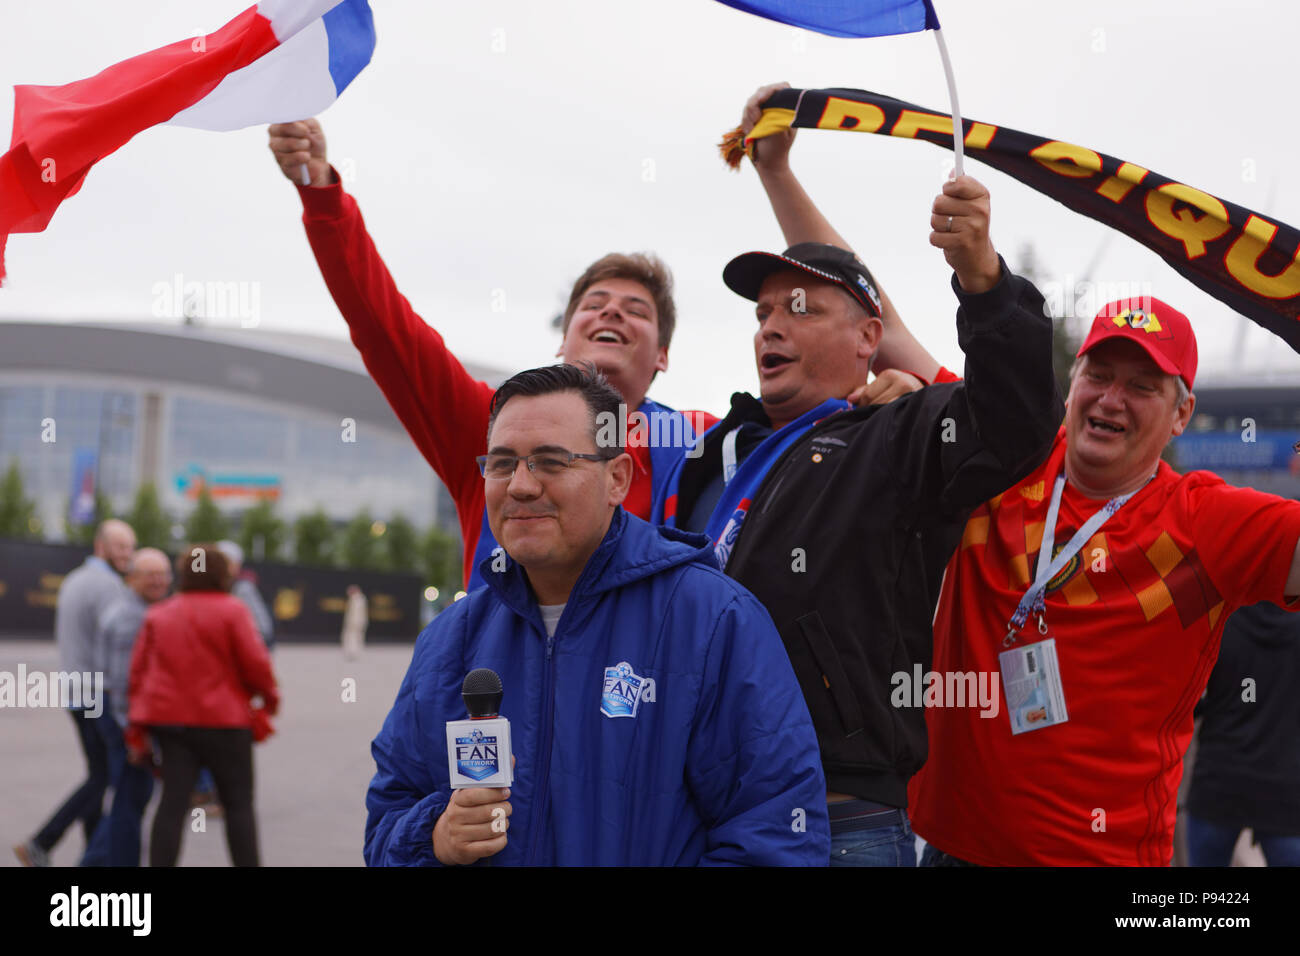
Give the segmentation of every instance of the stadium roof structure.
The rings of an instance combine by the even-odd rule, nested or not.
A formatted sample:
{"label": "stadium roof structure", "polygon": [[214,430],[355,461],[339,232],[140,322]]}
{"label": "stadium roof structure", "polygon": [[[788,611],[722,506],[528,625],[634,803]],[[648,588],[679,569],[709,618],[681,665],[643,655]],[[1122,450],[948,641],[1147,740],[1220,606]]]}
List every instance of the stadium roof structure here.
{"label": "stadium roof structure", "polygon": [[1217,368],[1198,370],[1196,383],[1197,391],[1204,389],[1226,390],[1235,389],[1251,389],[1276,392],[1300,389],[1300,369],[1282,368],[1251,367],[1234,370],[1226,370]]}
{"label": "stadium roof structure", "polygon": [[[401,426],[378,387],[372,382],[357,351],[350,341],[309,334],[166,322],[66,322],[0,320],[0,370],[53,371],[124,377],[224,391],[236,391],[247,397],[303,406],[385,424],[401,431]],[[495,386],[508,376],[499,370],[466,364],[468,373]]]}

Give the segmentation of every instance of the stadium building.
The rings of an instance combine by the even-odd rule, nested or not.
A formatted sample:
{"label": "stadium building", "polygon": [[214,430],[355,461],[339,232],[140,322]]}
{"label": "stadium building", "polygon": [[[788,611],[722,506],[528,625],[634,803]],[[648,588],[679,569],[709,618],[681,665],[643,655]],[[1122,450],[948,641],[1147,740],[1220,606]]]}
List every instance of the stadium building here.
{"label": "stadium building", "polygon": [[[87,491],[99,487],[119,513],[127,511],[140,484],[153,481],[166,511],[179,521],[192,510],[200,488],[206,486],[221,509],[233,517],[265,498],[286,522],[319,507],[336,522],[345,522],[365,508],[379,521],[401,513],[419,529],[434,524],[454,535],[458,532],[453,501],[405,433],[349,341],[304,334],[162,322],[122,323],[71,323],[0,321],[0,472],[16,459],[48,540],[61,540],[70,506],[87,507]],[[1300,459],[1293,447],[1300,438],[1300,372],[1204,377],[1198,383],[1196,413],[1185,435],[1172,444],[1178,470],[1209,469],[1233,483],[1300,499]],[[496,385],[507,376],[498,370],[468,365],[471,374]]]}
{"label": "stadium building", "polygon": [[1278,374],[1234,374],[1230,376],[1203,376],[1197,383],[1195,413],[1184,435],[1172,442],[1176,469],[1183,472],[1200,469],[1218,473],[1226,482],[1300,500],[1300,457],[1295,448],[1300,439],[1300,372]]}
{"label": "stadium building", "polygon": [[[303,334],[161,322],[123,323],[69,323],[0,321],[0,472],[18,460],[27,496],[35,499],[44,538],[60,540],[70,508],[86,509],[97,486],[120,514],[128,510],[141,483],[153,481],[165,510],[179,520],[192,510],[200,488],[206,486],[221,510],[234,517],[264,498],[275,502],[277,514],[288,522],[319,507],[336,522],[346,521],[365,508],[379,521],[401,513],[419,529],[433,524],[458,535],[453,501],[411,442],[349,341]],[[495,370],[468,366],[470,373],[495,385],[506,377]]]}

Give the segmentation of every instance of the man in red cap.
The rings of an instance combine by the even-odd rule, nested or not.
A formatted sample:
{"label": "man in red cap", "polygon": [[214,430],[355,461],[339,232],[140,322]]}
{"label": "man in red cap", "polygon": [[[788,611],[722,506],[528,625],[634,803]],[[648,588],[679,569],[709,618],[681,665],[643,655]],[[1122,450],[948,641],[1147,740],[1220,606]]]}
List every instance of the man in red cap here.
{"label": "man in red cap", "polygon": [[1182,758],[1192,735],[1194,711],[1215,661],[1224,624],[1235,608],[1265,600],[1300,609],[1300,502],[1229,485],[1208,471],[1179,475],[1160,456],[1170,439],[1182,433],[1192,415],[1198,350],[1188,318],[1162,301],[1112,302],[1099,313],[1073,367],[1065,421],[1045,464],[971,514],[960,547],[948,563],[934,628],[934,672],[996,674],[1005,703],[991,719],[972,708],[927,708],[930,757],[909,788],[913,827],[928,843],[922,865],[1167,865],[1170,861]]}

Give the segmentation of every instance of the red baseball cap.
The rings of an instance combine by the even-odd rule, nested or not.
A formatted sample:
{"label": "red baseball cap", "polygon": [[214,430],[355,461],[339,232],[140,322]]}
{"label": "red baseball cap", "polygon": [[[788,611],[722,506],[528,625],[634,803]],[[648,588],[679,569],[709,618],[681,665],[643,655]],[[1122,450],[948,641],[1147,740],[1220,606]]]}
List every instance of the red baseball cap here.
{"label": "red baseball cap", "polygon": [[1112,301],[1099,311],[1084,342],[1077,353],[1080,358],[1100,342],[1117,337],[1129,339],[1139,344],[1160,369],[1167,374],[1180,376],[1190,392],[1193,387],[1198,361],[1197,342],[1190,323],[1186,316],[1163,301],[1148,297]]}

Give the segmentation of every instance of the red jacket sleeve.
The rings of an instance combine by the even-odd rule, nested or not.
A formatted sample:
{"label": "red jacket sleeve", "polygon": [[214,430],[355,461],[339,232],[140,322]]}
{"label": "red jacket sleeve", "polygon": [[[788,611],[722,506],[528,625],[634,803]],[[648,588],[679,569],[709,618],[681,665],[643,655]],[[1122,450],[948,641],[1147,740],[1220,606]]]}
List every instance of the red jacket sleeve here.
{"label": "red jacket sleeve", "polygon": [[470,557],[481,526],[484,501],[482,480],[474,459],[486,451],[486,433],[492,387],[472,377],[446,347],[441,335],[422,320],[399,291],[368,234],[356,200],[344,191],[337,181],[327,187],[298,187],[304,206],[303,219],[307,235],[322,274],[368,370],[419,449],[451,493],[457,508],[464,543]]}

